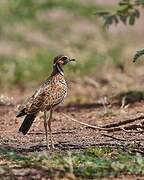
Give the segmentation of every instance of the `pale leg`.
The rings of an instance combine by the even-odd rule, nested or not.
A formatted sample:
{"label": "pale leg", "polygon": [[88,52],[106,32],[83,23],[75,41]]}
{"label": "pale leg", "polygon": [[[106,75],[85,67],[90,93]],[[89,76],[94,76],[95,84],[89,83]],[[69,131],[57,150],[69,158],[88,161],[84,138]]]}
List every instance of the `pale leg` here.
{"label": "pale leg", "polygon": [[52,136],[51,125],[52,114],[53,110],[51,108],[50,113],[48,123],[49,131],[50,135],[51,145],[54,150],[54,147],[55,149],[54,144]]}
{"label": "pale leg", "polygon": [[49,142],[48,135],[47,122],[48,124],[47,114],[45,110],[44,113],[44,125],[46,138],[47,148],[50,149]]}

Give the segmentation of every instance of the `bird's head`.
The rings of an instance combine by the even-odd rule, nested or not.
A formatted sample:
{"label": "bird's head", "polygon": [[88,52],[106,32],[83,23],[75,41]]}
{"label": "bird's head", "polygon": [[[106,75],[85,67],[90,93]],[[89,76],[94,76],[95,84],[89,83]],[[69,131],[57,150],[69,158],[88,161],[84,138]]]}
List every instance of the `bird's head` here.
{"label": "bird's head", "polygon": [[61,67],[66,64],[72,61],[75,61],[75,59],[71,58],[67,57],[69,56],[63,55],[59,55],[54,58],[53,66],[56,66],[57,65]]}
{"label": "bird's head", "polygon": [[56,74],[57,73],[61,73],[59,74],[64,75],[64,73],[62,67],[72,61],[74,61],[76,60],[65,55],[59,55],[55,57],[53,63],[53,71],[52,75]]}

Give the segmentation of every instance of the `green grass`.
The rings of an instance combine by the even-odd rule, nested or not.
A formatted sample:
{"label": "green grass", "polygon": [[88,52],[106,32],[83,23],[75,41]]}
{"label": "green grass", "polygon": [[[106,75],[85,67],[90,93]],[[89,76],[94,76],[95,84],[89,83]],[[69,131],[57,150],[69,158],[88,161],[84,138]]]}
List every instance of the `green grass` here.
{"label": "green grass", "polygon": [[57,0],[46,0],[42,2],[36,2],[33,0],[12,0],[10,6],[11,11],[14,12],[14,13],[16,17],[21,19],[22,18],[33,18],[35,14],[39,11],[45,11],[45,10],[54,8],[59,7],[66,9],[70,11],[75,12],[84,16],[88,18],[89,17],[93,17],[91,16],[95,14],[98,9],[102,9],[102,10],[106,8],[105,6],[96,5],[89,3],[85,4],[77,2],[79,1],[73,0],[66,0],[68,1],[61,0],[63,1]]}
{"label": "green grass", "polygon": [[[26,57],[25,56],[20,58],[19,57],[1,56],[0,57],[0,75],[1,73],[0,79],[0,83],[2,87],[9,87],[15,85],[19,85],[19,86],[23,85],[26,87],[34,83],[40,82],[47,78],[50,73],[51,73],[52,69],[52,62],[54,57],[56,53],[52,50],[47,52],[44,50],[40,50],[42,51],[38,51],[34,54],[31,54]],[[79,62],[79,59],[77,59],[77,62],[73,64],[73,63],[68,65],[64,68],[66,75],[70,77],[75,78],[75,76],[81,76],[79,77],[87,76],[88,73],[90,75],[89,76],[102,73],[102,70],[100,73],[99,69],[101,69],[104,65],[106,60],[108,60],[107,57],[108,53],[106,52],[106,53],[93,54],[93,53],[89,54],[84,61],[84,64],[83,62]],[[111,65],[112,63],[112,59],[110,63]],[[115,62],[116,66],[117,64],[115,60]],[[119,62],[121,61],[116,60]]]}
{"label": "green grass", "polygon": [[[1,3],[0,10],[0,18],[1,22],[0,29],[0,33],[4,41],[12,42],[12,46],[16,46],[19,50],[14,50],[14,53],[9,55],[9,54],[0,55],[0,82],[1,86],[8,87],[14,85],[20,85],[27,86],[32,83],[32,84],[36,81],[38,82],[47,77],[51,71],[52,65],[52,60],[54,56],[60,52],[59,47],[55,49],[51,45],[45,46],[40,45],[42,44],[31,42],[30,43],[29,38],[26,38],[27,31],[32,33],[36,31],[37,32],[43,35],[43,32],[46,36],[47,41],[57,42],[57,44],[63,44],[62,40],[65,39],[64,34],[57,34],[53,32],[56,28],[56,22],[55,22],[40,20],[37,18],[37,14],[51,11],[53,9],[62,8],[60,9],[65,10],[68,12],[72,12],[75,16],[86,19],[92,19],[91,17],[95,18],[94,12],[98,9],[103,7],[99,5],[93,5],[90,3],[84,4],[78,3],[80,2],[70,0],[66,1],[53,0],[48,1],[46,0],[41,2],[32,0],[13,0],[9,2]],[[75,73],[79,75],[83,75],[94,70],[94,66],[98,63],[95,61],[91,61],[93,54],[90,54],[86,59],[86,63],[78,63],[74,66],[72,65],[65,69],[71,73],[72,77]],[[82,38],[79,43],[72,42],[70,46],[76,47],[81,50],[82,49],[86,49],[85,44],[84,47]],[[27,30],[23,34],[23,30],[15,30],[15,26],[21,27]],[[62,25],[69,33],[68,26],[66,22],[62,22]],[[20,52],[20,51],[22,51],[22,56]]]}
{"label": "green grass", "polygon": [[[23,168],[24,167],[30,167],[43,170],[56,169],[63,169],[63,172],[59,175],[64,177],[66,173],[70,173],[74,175],[76,177],[85,178],[108,177],[118,176],[122,174],[142,174],[140,175],[144,174],[144,157],[143,157],[139,154],[134,155],[130,155],[126,153],[119,150],[115,150],[110,148],[94,148],[92,149],[88,149],[75,152],[70,152],[54,153],[50,155],[48,154],[41,155],[41,153],[36,154],[36,153],[27,156],[23,155],[19,155],[18,153],[11,151],[0,150],[0,156],[3,157],[9,161],[16,166]],[[6,169],[6,165],[5,167],[0,167]]]}
{"label": "green grass", "polygon": [[[100,22],[96,18],[95,12],[101,10],[108,8],[110,9],[115,8],[112,6],[95,4],[88,2],[84,3],[74,0],[60,1],[62,0],[45,0],[41,1],[29,0],[11,0],[4,3],[0,3],[0,33],[1,37],[0,46],[0,84],[2,88],[11,87],[17,85],[26,87],[34,83],[38,83],[47,77],[51,71],[52,65],[51,63],[54,56],[61,53],[73,55],[77,60],[77,65],[70,65],[65,68],[66,75],[71,76],[73,78],[77,77],[92,76],[92,77],[103,76],[107,69],[124,69],[128,55],[124,53],[127,52],[126,48],[129,49],[135,46],[135,41],[133,41],[130,34],[126,36],[124,35],[114,35],[102,30]],[[60,20],[55,19],[55,14],[60,11],[65,13]],[[7,48],[10,49],[10,54]],[[54,17],[54,20],[50,17]],[[127,42],[124,42],[126,38]]]}
{"label": "green grass", "polygon": [[75,0],[66,0],[68,1],[60,0],[46,0],[42,1],[28,0],[12,0],[9,2],[1,3],[0,12],[0,18],[3,22],[7,22],[20,21],[31,20],[35,19],[36,21],[36,15],[38,12],[50,10],[54,8],[62,8],[72,12],[80,15],[86,18],[90,18],[95,19],[96,13],[99,9],[104,10],[108,7],[95,4],[87,3],[88,4],[80,3]]}
{"label": "green grass", "polygon": [[1,75],[4,74],[5,74],[5,76],[1,76],[0,81],[1,85],[2,84],[7,81],[8,83],[9,81],[9,86],[14,85],[21,85],[25,83],[29,84],[29,82],[40,81],[45,78],[47,78],[48,74],[51,71],[52,67],[52,63],[51,58],[52,60],[52,56],[51,54],[45,55],[44,53],[42,54],[37,54],[36,57],[30,58],[32,59],[26,58],[24,58],[20,60],[15,58],[9,58],[1,57],[0,59],[0,63]]}

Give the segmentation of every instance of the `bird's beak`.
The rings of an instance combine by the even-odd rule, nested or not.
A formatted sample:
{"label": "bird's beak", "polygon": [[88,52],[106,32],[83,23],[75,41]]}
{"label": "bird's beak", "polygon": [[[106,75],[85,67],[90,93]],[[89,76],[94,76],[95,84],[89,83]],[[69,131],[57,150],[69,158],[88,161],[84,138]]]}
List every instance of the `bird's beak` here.
{"label": "bird's beak", "polygon": [[68,60],[70,61],[77,61],[73,58],[71,59]]}

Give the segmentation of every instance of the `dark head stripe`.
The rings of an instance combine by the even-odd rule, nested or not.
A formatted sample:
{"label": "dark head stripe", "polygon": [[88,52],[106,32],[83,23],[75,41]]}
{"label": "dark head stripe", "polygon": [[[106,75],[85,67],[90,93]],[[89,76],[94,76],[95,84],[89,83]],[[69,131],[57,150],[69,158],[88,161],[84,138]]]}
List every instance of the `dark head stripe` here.
{"label": "dark head stripe", "polygon": [[62,54],[57,56],[54,58],[54,60],[53,64],[55,64],[57,61],[58,60],[63,57],[66,56]]}

